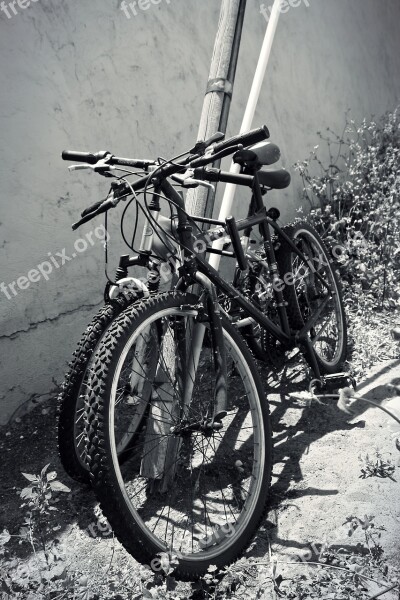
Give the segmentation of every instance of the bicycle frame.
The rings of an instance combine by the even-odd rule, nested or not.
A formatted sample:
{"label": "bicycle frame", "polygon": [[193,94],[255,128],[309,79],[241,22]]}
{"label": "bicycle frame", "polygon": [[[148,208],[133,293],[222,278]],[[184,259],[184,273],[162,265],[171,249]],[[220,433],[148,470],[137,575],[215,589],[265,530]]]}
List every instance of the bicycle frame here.
{"label": "bicycle frame", "polygon": [[[121,255],[116,274],[115,283],[107,282],[104,294],[105,302],[109,301],[113,294],[112,290],[117,288],[119,284],[126,285],[129,289],[129,282],[135,281],[133,277],[128,277],[128,269],[136,267],[143,267],[147,269],[149,273],[147,278],[146,285],[149,293],[157,292],[159,288],[159,281],[160,277],[159,268],[163,258],[158,259],[152,256],[155,235],[154,230],[154,225],[145,220],[142,231],[140,246],[137,254],[133,256],[128,255]],[[160,215],[160,205],[158,195],[159,194],[155,193],[149,207],[149,212],[153,220],[158,223],[162,217]],[[117,290],[116,295],[121,291]],[[165,242],[168,241],[166,237]]]}
{"label": "bicycle frame", "polygon": [[[264,248],[273,283],[273,291],[280,321],[280,327],[276,324],[257,308],[231,284],[225,281],[213,267],[200,255],[195,253],[191,234],[192,228],[184,211],[184,201],[167,180],[160,181],[160,188],[163,194],[171,199],[178,208],[178,217],[179,225],[177,229],[183,251],[184,263],[177,289],[182,289],[188,286],[189,282],[198,282],[210,292],[211,287],[206,285],[205,278],[214,286],[224,292],[228,298],[232,299],[246,314],[283,344],[289,348],[301,346],[308,359],[316,378],[322,377],[315,356],[313,346],[308,334],[317,321],[329,300],[330,294],[298,333],[290,330],[284,297],[279,285],[282,281],[279,276],[271,235],[270,227],[287,243],[295,254],[313,270],[315,275],[329,292],[333,293],[330,286],[315,269],[311,262],[273,219],[268,216],[262,198],[261,188],[256,173],[253,180],[253,193],[250,206],[251,215],[236,223],[237,231],[244,231],[248,236],[252,228],[259,225],[264,242]],[[200,222],[225,225],[224,223],[209,219],[201,218]],[[243,175],[238,175],[238,183],[243,185]],[[213,248],[207,248],[211,253]],[[222,253],[234,256],[234,254]]]}

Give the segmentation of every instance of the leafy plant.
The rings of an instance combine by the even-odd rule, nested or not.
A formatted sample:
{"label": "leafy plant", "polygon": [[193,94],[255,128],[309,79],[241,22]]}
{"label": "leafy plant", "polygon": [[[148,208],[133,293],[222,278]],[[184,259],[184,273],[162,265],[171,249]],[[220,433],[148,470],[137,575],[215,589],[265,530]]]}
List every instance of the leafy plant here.
{"label": "leafy plant", "polygon": [[142,593],[142,597],[157,600],[172,600],[177,597],[174,591],[176,586],[176,583],[172,575],[174,568],[177,563],[178,559],[173,553],[163,552],[158,555],[159,560],[158,561],[159,571],[155,572],[152,580],[145,582],[148,577],[143,577]]}
{"label": "leafy plant", "polygon": [[[23,524],[17,535],[11,535],[5,528],[0,535],[0,555],[9,560],[3,563],[7,566],[1,574],[2,590],[5,598],[26,598],[38,600],[56,597],[80,598],[84,600],[87,595],[84,582],[69,575],[60,555],[57,539],[53,539],[54,532],[60,528],[51,517],[58,510],[54,504],[58,502],[57,494],[61,492],[66,493],[70,492],[69,488],[56,479],[57,475],[55,471],[48,472],[49,464],[41,470],[39,475],[21,473],[29,484],[18,493],[23,501],[21,508],[26,510]],[[34,557],[34,564],[22,564],[15,558],[7,557],[7,546],[13,537],[19,538],[19,543],[28,542],[32,548]]]}
{"label": "leafy plant", "polygon": [[370,457],[368,453],[364,458],[360,457],[359,458],[362,464],[361,469],[361,478],[373,477],[388,478],[394,480],[393,475],[395,471],[395,466],[390,459],[384,459],[379,451],[380,450],[376,450],[374,457]]}
{"label": "leafy plant", "polygon": [[371,558],[379,566],[383,553],[383,549],[379,541],[381,536],[381,532],[385,529],[383,526],[376,527],[374,521],[374,516],[365,515],[363,518],[348,516],[344,524],[348,524],[348,535],[352,536],[355,531],[360,528],[364,532],[365,538],[365,543]]}
{"label": "leafy plant", "polygon": [[[276,566],[274,566],[274,580],[279,583],[275,589],[277,596],[293,600],[307,600],[313,598],[320,598],[336,600],[370,600],[381,595],[386,591],[400,589],[400,584],[398,573],[393,567],[389,574],[389,567],[384,558],[384,553],[380,541],[381,533],[384,527],[375,525],[373,516],[367,515],[361,518],[353,515],[348,517],[343,525],[347,526],[348,537],[352,537],[358,531],[363,534],[363,541],[356,543],[352,549],[323,544],[318,554],[318,562],[311,562],[304,558],[299,562],[291,562],[282,564],[295,565],[302,570],[300,574],[289,578],[276,574]],[[371,595],[371,589],[376,589],[376,595]],[[312,548],[316,553],[316,545],[312,544]],[[272,563],[281,563],[272,559]]]}
{"label": "leafy plant", "polygon": [[[394,316],[389,316],[381,336],[377,330],[376,311],[384,309],[391,310],[400,307],[400,229],[398,225],[400,218],[400,110],[396,109],[377,122],[365,120],[359,125],[347,115],[344,130],[340,136],[327,127],[326,133],[317,132],[323,146],[315,146],[308,159],[297,163],[295,167],[300,174],[304,185],[304,198],[311,209],[308,219],[317,229],[325,240],[339,269],[345,289],[345,301],[350,323],[350,330],[362,358],[359,370],[364,371],[383,354],[392,353],[394,347],[388,334],[394,324]],[[362,334],[368,328],[378,339],[365,341]]]}
{"label": "leafy plant", "polygon": [[28,507],[25,523],[20,531],[21,538],[29,541],[35,553],[38,547],[42,550],[48,567],[50,567],[51,561],[53,559],[57,560],[58,554],[54,543],[49,543],[49,535],[51,531],[48,518],[51,512],[57,511],[57,509],[53,504],[54,498],[53,496],[54,492],[69,492],[71,491],[67,486],[56,480],[57,475],[56,472],[47,472],[50,465],[48,464],[41,471],[40,475],[22,474],[29,482],[28,486],[22,489],[19,496],[25,501],[21,507]]}
{"label": "leafy plant", "polygon": [[[343,266],[342,273],[350,283],[359,285],[379,302],[388,301],[389,306],[395,307],[399,305],[400,291],[400,274],[396,271],[400,264],[400,233],[398,225],[400,214],[400,116],[399,109],[387,115],[377,123],[364,120],[360,126],[347,118],[343,134],[339,136],[328,128],[326,136],[319,132],[319,136],[326,145],[328,157],[327,165],[322,162],[317,153],[319,146],[315,147],[309,159],[295,165],[304,182],[304,194],[310,204],[312,220],[330,244],[342,244],[345,254],[342,259]],[[318,174],[311,173],[313,164],[320,170]]]}

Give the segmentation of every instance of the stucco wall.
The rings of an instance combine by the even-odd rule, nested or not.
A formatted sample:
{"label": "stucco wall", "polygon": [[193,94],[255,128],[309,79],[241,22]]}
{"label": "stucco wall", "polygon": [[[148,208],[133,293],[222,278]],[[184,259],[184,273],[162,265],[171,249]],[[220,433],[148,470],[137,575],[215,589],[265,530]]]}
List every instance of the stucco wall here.
{"label": "stucco wall", "polygon": [[[18,407],[26,401],[51,393],[60,381],[77,339],[101,300],[104,279],[102,247],[99,239],[84,252],[76,252],[73,243],[100,223],[82,229],[77,236],[69,227],[81,210],[106,192],[107,183],[91,175],[69,175],[59,156],[62,148],[109,149],[121,156],[167,156],[194,143],[217,23],[220,3],[216,0],[165,0],[127,20],[117,0],[38,0],[9,18],[0,12],[0,155],[1,203],[0,230],[1,265],[0,282],[8,285],[53,256],[61,264],[57,252],[78,256],[47,276],[23,289],[0,291],[0,359],[1,363],[0,422],[6,422]],[[399,101],[399,41],[400,3],[396,0],[309,0],[281,17],[265,84],[254,124],[268,123],[274,141],[280,145],[285,167],[306,156],[316,141],[315,131],[328,126],[340,130],[346,109],[351,107],[355,118],[381,114]],[[238,129],[266,24],[259,11],[259,0],[249,0],[229,129],[232,134]],[[295,176],[291,189],[272,198],[287,220],[299,204],[300,184]],[[117,215],[112,216],[112,239],[119,240]],[[112,248],[111,263],[123,247],[116,241]],[[237,210],[242,211],[243,196],[237,195]]]}

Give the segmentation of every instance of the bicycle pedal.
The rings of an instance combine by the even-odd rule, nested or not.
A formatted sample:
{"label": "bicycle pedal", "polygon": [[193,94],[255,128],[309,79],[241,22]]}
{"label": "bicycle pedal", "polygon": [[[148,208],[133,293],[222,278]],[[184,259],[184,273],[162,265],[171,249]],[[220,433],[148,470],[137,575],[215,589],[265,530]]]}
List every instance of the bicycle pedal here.
{"label": "bicycle pedal", "polygon": [[328,375],[322,376],[320,380],[315,380],[315,386],[313,391],[320,394],[326,394],[337,393],[340,389],[348,387],[356,389],[356,382],[354,378],[347,373],[336,373],[338,374]]}

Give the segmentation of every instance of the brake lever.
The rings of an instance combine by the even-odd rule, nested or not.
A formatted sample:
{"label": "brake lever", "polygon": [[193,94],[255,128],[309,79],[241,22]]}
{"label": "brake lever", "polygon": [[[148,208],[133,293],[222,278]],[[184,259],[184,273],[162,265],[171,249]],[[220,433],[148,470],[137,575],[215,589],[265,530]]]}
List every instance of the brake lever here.
{"label": "brake lever", "polygon": [[194,179],[190,177],[187,181],[188,185],[183,186],[186,187],[194,187],[201,186],[209,189],[215,192],[215,186],[208,182],[203,181]]}
{"label": "brake lever", "polygon": [[190,163],[190,167],[198,167],[205,166],[218,160],[235,153],[239,150],[243,149],[243,144],[238,144],[233,146],[228,147],[218,152],[214,153],[214,146],[209,147],[209,151],[203,157],[195,159]]}
{"label": "brake lever", "polygon": [[199,180],[193,178],[193,171],[189,170],[181,176],[177,175],[172,175],[171,178],[173,180],[183,187],[188,188],[195,188],[199,186],[202,186],[212,190],[215,193],[215,187],[210,183],[205,181]]}
{"label": "brake lever", "polygon": [[109,158],[111,158],[111,154],[105,158],[100,160],[96,164],[92,165],[88,163],[78,164],[69,166],[68,169],[69,171],[84,170],[91,170],[105,176],[111,176],[110,171],[118,170],[109,164],[108,163]]}
{"label": "brake lever", "polygon": [[74,165],[68,166],[68,170],[72,172],[72,171],[81,170],[89,170],[87,169],[93,170],[93,165],[85,164],[76,164],[78,165]]}
{"label": "brake lever", "polygon": [[197,141],[196,145],[190,150],[190,154],[196,155],[200,154],[203,155],[207,148],[216,143],[219,142],[225,138],[225,134],[221,132],[217,132],[207,140],[201,140]]}

